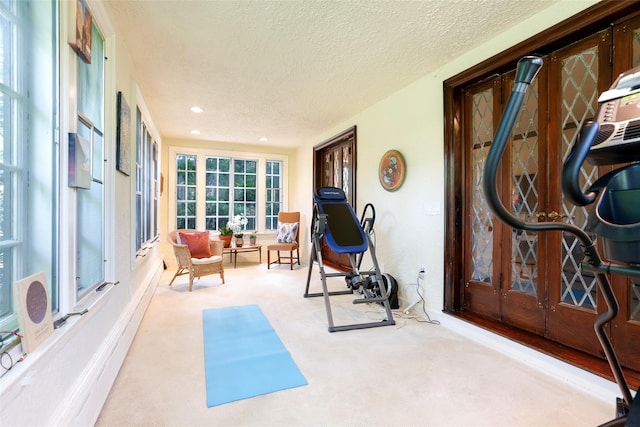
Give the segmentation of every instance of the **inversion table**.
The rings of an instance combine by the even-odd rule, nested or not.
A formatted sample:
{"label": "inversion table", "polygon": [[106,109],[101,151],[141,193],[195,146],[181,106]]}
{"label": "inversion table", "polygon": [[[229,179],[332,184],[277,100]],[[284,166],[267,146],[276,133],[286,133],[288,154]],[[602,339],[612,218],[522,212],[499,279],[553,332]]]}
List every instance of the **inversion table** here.
{"label": "inversion table", "polygon": [[[329,325],[329,332],[368,328],[391,325],[395,325],[389,302],[389,292],[384,284],[375,253],[375,246],[371,238],[375,216],[375,211],[370,203],[364,210],[363,219],[359,222],[352,208],[348,203],[344,193],[340,188],[324,187],[317,190],[314,195],[314,213],[311,227],[313,247],[310,260],[307,281],[304,297],[323,296]],[[361,294],[362,298],[354,299],[353,304],[366,303],[381,303],[386,313],[386,319],[376,322],[367,322],[338,326],[334,325],[329,296],[351,294]],[[347,254],[352,268],[352,272],[326,273],[323,262],[321,242],[322,238],[331,250],[338,254]],[[310,282],[314,261],[317,261],[322,281],[322,293],[309,293]],[[330,292],[327,286],[327,277],[344,277],[350,289]],[[360,271],[360,266],[364,253],[369,250],[374,270]],[[368,206],[373,211],[373,216],[365,218]]]}

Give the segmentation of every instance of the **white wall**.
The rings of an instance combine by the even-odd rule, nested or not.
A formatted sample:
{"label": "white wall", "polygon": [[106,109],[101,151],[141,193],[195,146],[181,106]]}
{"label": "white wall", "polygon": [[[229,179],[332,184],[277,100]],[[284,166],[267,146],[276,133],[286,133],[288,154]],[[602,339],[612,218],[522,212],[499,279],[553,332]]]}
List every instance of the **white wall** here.
{"label": "white wall", "polygon": [[[438,318],[443,307],[444,287],[444,143],[443,81],[598,2],[590,0],[560,0],[546,10],[511,29],[507,29],[489,42],[459,57],[445,66],[413,83],[310,141],[304,141],[298,152],[300,164],[312,164],[313,146],[353,125],[357,125],[357,206],[362,207],[369,202],[374,204],[377,217],[375,228],[377,241],[377,257],[385,272],[392,274],[400,283],[400,294],[406,305],[416,301],[415,284],[420,267],[426,267],[427,274],[420,291],[427,298],[427,309],[431,318]],[[387,192],[379,185],[377,173],[380,159],[388,149],[399,149],[407,162],[407,174],[403,186],[395,192]],[[295,194],[295,205],[308,216],[312,213],[311,197],[312,175],[300,177]],[[425,215],[425,209],[431,212]],[[503,29],[497,28],[496,33]]]}
{"label": "white wall", "polygon": [[[443,117],[442,83],[445,79],[594,4],[593,0],[560,0],[544,12],[497,36],[494,40],[460,57],[344,122],[308,141],[303,141],[299,149],[291,151],[289,174],[290,182],[289,209],[302,211],[302,224],[309,224],[311,216],[312,163],[313,146],[355,124],[358,128],[357,205],[361,207],[370,202],[375,205],[377,216],[376,230],[378,257],[386,272],[393,274],[399,281],[407,301],[413,302],[412,285],[421,266],[428,269],[424,287],[431,316],[439,317],[443,299],[443,226],[444,222]],[[136,235],[133,211],[133,179],[115,171],[111,162],[111,179],[118,191],[111,190],[109,202],[113,224],[107,224],[110,253],[114,260],[110,278],[121,282],[116,286],[111,286],[92,303],[88,315],[70,318],[68,325],[56,331],[50,339],[0,380],[0,424],[9,426],[28,425],[91,425],[97,417],[162,272],[162,251],[157,246],[142,259],[136,261],[132,235]],[[98,1],[89,1],[96,19],[114,50],[109,56],[116,76],[107,90],[115,108],[115,93],[123,90],[134,115],[138,93],[123,41],[116,38]],[[385,192],[378,183],[377,171],[380,158],[388,149],[399,149],[407,161],[407,176],[402,188],[393,193]],[[160,230],[167,233],[166,165],[162,164],[165,180],[165,191],[160,204]],[[105,138],[112,160],[115,155],[115,118],[112,114]],[[168,144],[161,144],[162,162],[166,164]],[[308,236],[301,240],[306,246],[304,253],[308,254]],[[424,215],[424,208],[437,211],[432,215]]]}
{"label": "white wall", "polygon": [[[142,102],[136,93],[129,60],[124,52],[124,44],[116,38],[109,21],[100,3],[88,1],[95,21],[105,36],[106,69],[105,148],[106,154],[105,181],[107,216],[105,228],[108,263],[106,277],[109,282],[120,282],[116,285],[109,285],[101,292],[93,292],[80,306],[68,307],[61,303],[61,311],[80,311],[87,307],[88,313],[80,317],[74,316],[62,327],[0,379],[0,426],[15,426],[92,425],[95,421],[127,352],[162,271],[162,259],[156,246],[144,258],[136,260],[134,247],[135,225],[133,213],[134,179],[115,171],[115,103],[117,91],[123,91],[134,114],[136,103]],[[68,272],[75,258],[72,254],[73,224],[66,223],[65,193],[73,190],[61,188],[60,269],[61,287],[68,281],[75,285]],[[67,135],[69,123],[75,122],[73,92],[69,85],[75,75],[66,69],[61,72],[61,122],[60,135]],[[62,2],[61,66],[65,67],[76,60],[66,40],[68,18],[75,10],[75,2]],[[63,160],[61,170],[67,165]]]}

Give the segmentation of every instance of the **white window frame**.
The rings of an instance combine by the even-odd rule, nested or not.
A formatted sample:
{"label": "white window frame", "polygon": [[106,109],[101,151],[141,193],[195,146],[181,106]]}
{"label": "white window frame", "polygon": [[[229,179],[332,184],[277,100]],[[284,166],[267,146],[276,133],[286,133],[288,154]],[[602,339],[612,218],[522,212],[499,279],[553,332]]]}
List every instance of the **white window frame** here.
{"label": "white window frame", "polygon": [[[10,275],[3,284],[9,287],[4,292],[10,306],[8,314],[0,318],[0,330],[17,330],[17,320],[13,303],[12,282],[41,271],[46,273],[54,313],[59,310],[58,237],[55,226],[58,212],[58,184],[59,168],[55,134],[56,120],[59,113],[57,75],[60,59],[55,55],[38,56],[38,52],[52,52],[52,42],[59,43],[59,29],[57,23],[57,11],[48,2],[45,9],[38,9],[34,1],[30,4],[23,1],[12,1],[13,10],[0,7],[0,15],[12,25],[12,38],[3,41],[10,50],[11,59],[3,67],[11,69],[11,81],[0,83],[0,92],[10,104],[11,113],[4,123],[3,147],[5,155],[10,154],[2,163],[4,185],[11,188],[4,219],[11,222],[12,235],[0,241],[1,248],[12,252]],[[57,32],[53,39],[43,37],[32,30],[33,26]],[[46,78],[30,70],[50,70],[54,73],[46,84]],[[8,273],[3,264],[3,274]]]}
{"label": "white window frame", "polygon": [[288,197],[288,156],[279,154],[220,150],[200,148],[169,146],[168,175],[168,217],[167,226],[169,231],[176,229],[176,155],[195,155],[197,159],[196,174],[196,229],[205,230],[205,195],[206,188],[205,175],[205,160],[207,156],[214,157],[227,157],[233,159],[257,160],[257,227],[256,234],[263,234],[276,233],[276,230],[266,230],[266,173],[266,161],[282,161],[282,200],[281,205],[282,211],[286,210]]}
{"label": "white window frame", "polygon": [[[132,250],[135,254],[134,265],[142,261],[148,252],[159,244],[159,206],[161,158],[160,160],[161,142],[138,86],[135,87],[136,98],[136,105],[131,109],[135,132],[132,142],[132,154],[135,159],[134,169],[135,173],[131,178],[132,206],[131,222],[132,226]],[[139,196],[142,202],[142,211],[138,213],[137,202]],[[139,142],[142,144],[142,159],[138,159]]]}

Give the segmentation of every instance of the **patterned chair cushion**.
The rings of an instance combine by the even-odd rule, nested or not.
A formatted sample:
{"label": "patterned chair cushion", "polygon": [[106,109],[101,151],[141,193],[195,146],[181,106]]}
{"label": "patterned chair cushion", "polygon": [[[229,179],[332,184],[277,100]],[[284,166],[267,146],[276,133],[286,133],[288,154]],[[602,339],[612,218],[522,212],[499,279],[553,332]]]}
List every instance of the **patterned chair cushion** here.
{"label": "patterned chair cushion", "polygon": [[296,242],[296,238],[298,230],[299,224],[298,222],[292,223],[286,223],[278,222],[278,230],[276,240],[279,243],[292,243]]}

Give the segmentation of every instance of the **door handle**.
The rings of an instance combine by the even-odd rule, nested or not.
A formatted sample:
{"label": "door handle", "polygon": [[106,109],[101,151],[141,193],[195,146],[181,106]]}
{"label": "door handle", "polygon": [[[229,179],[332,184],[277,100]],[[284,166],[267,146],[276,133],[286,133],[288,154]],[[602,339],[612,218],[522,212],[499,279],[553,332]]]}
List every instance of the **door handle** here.
{"label": "door handle", "polygon": [[566,215],[562,215],[555,211],[551,211],[547,216],[550,221],[555,221],[566,217]]}
{"label": "door handle", "polygon": [[535,218],[540,221],[545,221],[546,217],[547,217],[547,213],[545,212],[539,212],[535,214]]}

